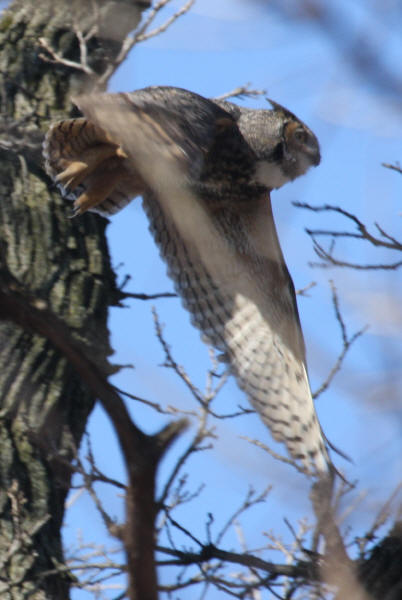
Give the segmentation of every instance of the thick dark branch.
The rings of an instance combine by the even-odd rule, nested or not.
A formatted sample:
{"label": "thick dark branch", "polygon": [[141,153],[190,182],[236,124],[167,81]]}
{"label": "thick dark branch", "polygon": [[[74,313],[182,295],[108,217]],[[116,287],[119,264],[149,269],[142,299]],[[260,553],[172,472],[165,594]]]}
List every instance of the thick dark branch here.
{"label": "thick dark branch", "polygon": [[123,295],[124,298],[130,298],[142,300],[151,300],[163,298],[176,298],[178,294],[168,292],[162,293],[149,294],[139,293],[134,293],[124,292]]}
{"label": "thick dark branch", "polygon": [[301,561],[295,565],[287,565],[272,563],[246,553],[239,554],[234,552],[229,552],[216,547],[212,543],[202,547],[201,552],[184,552],[179,550],[158,546],[157,550],[162,553],[175,557],[175,560],[161,561],[157,563],[161,566],[166,565],[187,565],[204,563],[213,560],[218,560],[259,569],[270,574],[275,577],[280,575],[296,579],[302,579],[312,581],[319,581],[319,569],[310,562],[305,561]]}
{"label": "thick dark branch", "polygon": [[131,600],[157,600],[157,585],[154,561],[154,529],[156,513],[154,498],[156,469],[165,451],[186,426],[186,421],[182,420],[169,424],[154,436],[145,435],[133,422],[122,400],[97,366],[87,355],[85,346],[72,336],[67,326],[48,309],[44,301],[25,294],[16,280],[6,270],[0,269],[0,318],[12,321],[26,330],[34,332],[46,338],[65,356],[101,403],[111,420],[118,436],[129,477],[126,504],[126,522],[123,534],[130,579],[129,590]]}

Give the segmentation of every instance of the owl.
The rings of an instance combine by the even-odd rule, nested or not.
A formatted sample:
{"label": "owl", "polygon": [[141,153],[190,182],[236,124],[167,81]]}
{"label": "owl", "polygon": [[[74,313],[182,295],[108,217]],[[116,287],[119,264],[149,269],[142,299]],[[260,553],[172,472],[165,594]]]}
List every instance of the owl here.
{"label": "owl", "polygon": [[319,144],[313,132],[287,109],[272,101],[270,110],[250,110],[225,101],[214,101],[182,89],[170,87],[151,87],[131,93],[85,95],[73,100],[85,117],[58,122],[52,125],[44,141],[45,166],[48,173],[74,201],[74,216],[90,210],[107,216],[118,211],[141,194],[151,231],[184,306],[190,313],[192,322],[202,333],[203,339],[217,349],[275,439],[285,444],[291,457],[306,474],[321,478],[332,472],[333,468],[312,399],[306,367],[305,349],[293,284],[281,251],[271,209],[270,192],[295,179],[320,162]]}

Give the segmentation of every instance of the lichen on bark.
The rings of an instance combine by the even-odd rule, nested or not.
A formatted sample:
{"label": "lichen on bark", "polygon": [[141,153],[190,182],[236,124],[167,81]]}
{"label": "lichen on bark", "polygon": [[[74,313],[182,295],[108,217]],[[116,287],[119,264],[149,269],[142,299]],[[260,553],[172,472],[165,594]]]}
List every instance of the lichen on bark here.
{"label": "lichen on bark", "polygon": [[[91,86],[119,51],[125,35],[137,25],[147,3],[101,0],[95,2],[15,0],[0,18],[0,231],[0,267],[12,275],[27,291],[64,320],[75,334],[86,346],[106,374],[113,370],[107,361],[110,351],[107,318],[108,308],[119,300],[105,238],[106,220],[89,213],[78,219],[68,219],[69,207],[51,185],[43,169],[41,150],[42,135],[52,120],[68,115],[71,110],[70,95]],[[0,321],[0,568],[0,594],[5,600],[29,597],[34,600],[46,598],[67,600],[72,576],[60,568],[64,563],[60,532],[64,514],[64,502],[69,489],[72,472],[71,465],[85,428],[86,422],[96,400],[63,356],[46,340],[6,321]],[[97,30],[89,42],[88,64],[93,73],[91,77],[83,71],[44,60],[39,38],[44,38],[59,55],[76,62],[81,59],[79,42],[74,28],[79,23],[84,34],[96,26]]]}

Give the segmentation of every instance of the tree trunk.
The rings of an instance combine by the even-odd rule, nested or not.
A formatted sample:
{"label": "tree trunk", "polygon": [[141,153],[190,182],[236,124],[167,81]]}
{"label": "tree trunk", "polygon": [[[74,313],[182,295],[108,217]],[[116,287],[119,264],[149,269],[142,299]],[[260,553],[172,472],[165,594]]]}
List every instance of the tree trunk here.
{"label": "tree trunk", "polygon": [[[1,109],[0,132],[0,267],[11,274],[30,294],[64,320],[74,334],[83,341],[106,374],[112,371],[107,359],[110,351],[107,323],[108,306],[118,303],[119,296],[110,262],[105,236],[106,219],[88,213],[79,219],[67,219],[69,207],[50,183],[43,170],[41,152],[43,134],[52,119],[67,117],[71,107],[69,96],[91,86],[116,56],[125,35],[138,24],[142,11],[150,3],[100,0],[96,2],[32,1],[16,0],[2,16],[0,23],[0,99]],[[70,576],[64,565],[60,531],[64,514],[64,502],[69,489],[72,472],[71,464],[80,442],[87,420],[96,400],[66,360],[46,339],[29,333],[9,322],[0,321],[0,596],[5,599],[29,598],[33,600],[46,598],[65,600],[69,596]],[[46,54],[39,44],[39,38],[44,38],[60,56],[71,61],[82,61],[78,38],[73,30],[76,22],[84,35],[96,26],[96,34],[90,36],[87,71],[45,61],[40,55]]]}

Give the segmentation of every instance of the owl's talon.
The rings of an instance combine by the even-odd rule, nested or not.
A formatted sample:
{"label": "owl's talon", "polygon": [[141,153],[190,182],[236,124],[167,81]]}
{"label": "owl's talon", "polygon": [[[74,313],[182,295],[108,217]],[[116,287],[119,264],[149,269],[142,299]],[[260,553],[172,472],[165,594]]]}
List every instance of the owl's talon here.
{"label": "owl's talon", "polygon": [[106,171],[96,175],[93,179],[90,186],[74,201],[74,216],[78,216],[102,203],[113,191],[121,176],[121,172],[118,168],[113,171]]}
{"label": "owl's talon", "polygon": [[55,180],[69,190],[74,191],[90,175],[105,161],[114,157],[121,159],[128,158],[122,149],[118,146],[110,144],[99,144],[91,147],[82,153],[80,160],[71,160],[70,164],[63,171],[56,175]]}
{"label": "owl's talon", "polygon": [[65,170],[56,175],[55,180],[56,182],[73,191],[82,181],[88,174],[88,166],[85,162],[79,161],[72,161]]}

